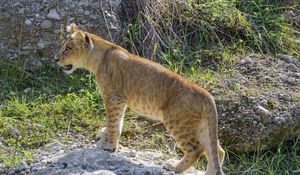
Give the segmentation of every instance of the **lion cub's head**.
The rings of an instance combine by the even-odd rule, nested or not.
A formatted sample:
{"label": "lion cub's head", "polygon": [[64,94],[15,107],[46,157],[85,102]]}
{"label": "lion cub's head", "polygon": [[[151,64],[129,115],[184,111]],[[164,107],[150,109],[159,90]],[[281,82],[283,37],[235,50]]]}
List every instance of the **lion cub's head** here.
{"label": "lion cub's head", "polygon": [[64,41],[61,48],[57,54],[55,56],[55,60],[57,61],[58,65],[60,65],[65,73],[70,74],[75,70],[79,68],[83,67],[87,55],[92,48],[93,44],[90,38],[81,30],[76,26],[77,25],[73,23],[67,27],[67,31],[70,33]]}

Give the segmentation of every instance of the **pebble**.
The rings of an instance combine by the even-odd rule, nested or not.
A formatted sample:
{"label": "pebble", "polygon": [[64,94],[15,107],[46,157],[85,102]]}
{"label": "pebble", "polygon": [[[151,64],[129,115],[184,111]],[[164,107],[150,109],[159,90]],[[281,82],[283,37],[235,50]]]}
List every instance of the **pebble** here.
{"label": "pebble", "polygon": [[28,94],[31,90],[31,88],[27,88],[22,91],[26,94]]}
{"label": "pebble", "polygon": [[85,11],[84,13],[87,17],[88,15],[89,17],[90,13],[89,11]]}
{"label": "pebble", "polygon": [[25,161],[27,162],[26,163],[29,165],[30,165],[34,162],[30,159],[29,159]]}
{"label": "pebble", "polygon": [[44,62],[50,60],[52,58],[43,57],[40,59]]}
{"label": "pebble", "polygon": [[43,20],[41,24],[41,28],[44,29],[48,29],[52,27],[52,22],[48,20]]}
{"label": "pebble", "polygon": [[261,101],[260,104],[262,107],[267,108],[268,106],[268,100],[265,99]]}
{"label": "pebble", "polygon": [[19,137],[20,135],[20,131],[16,128],[10,128],[9,130],[9,134],[14,136],[15,137]]}
{"label": "pebble", "polygon": [[299,72],[300,69],[294,64],[293,63],[289,63],[286,67],[289,71],[295,72]]}
{"label": "pebble", "polygon": [[80,0],[80,3],[79,1],[78,6],[88,6],[89,4],[88,0]]}
{"label": "pebble", "polygon": [[281,55],[280,53],[279,58],[287,63],[293,63],[295,58],[293,56],[282,54]]}
{"label": "pebble", "polygon": [[98,170],[93,172],[88,172],[81,174],[84,175],[117,175],[111,171],[105,170]]}
{"label": "pebble", "polygon": [[42,50],[45,49],[46,46],[45,41],[41,40],[39,40],[37,44],[37,48],[38,50]]}
{"label": "pebble", "polygon": [[257,106],[255,110],[257,115],[262,116],[260,117],[264,117],[271,116],[271,115],[270,111],[259,105],[260,106]]}
{"label": "pebble", "polygon": [[279,125],[283,124],[285,122],[285,118],[281,117],[276,117],[275,120],[276,124]]}
{"label": "pebble", "polygon": [[26,46],[22,47],[23,50],[27,50],[31,49],[31,46]]}
{"label": "pebble", "polygon": [[42,156],[41,155],[40,160],[46,160],[48,158],[46,156]]}
{"label": "pebble", "polygon": [[11,171],[8,171],[7,175],[14,175],[15,173],[15,171],[13,170],[9,170]]}
{"label": "pebble", "polygon": [[297,85],[296,80],[294,77],[283,76],[282,78],[281,76],[281,80],[284,81],[282,82],[288,85],[289,87],[292,86],[296,86]]}
{"label": "pebble", "polygon": [[25,24],[28,26],[32,25],[32,21],[28,19],[26,21],[25,19]]}
{"label": "pebble", "polygon": [[57,11],[55,10],[57,9],[51,9],[47,15],[47,19],[48,18],[50,19],[61,20],[61,18]]}
{"label": "pebble", "polygon": [[36,68],[42,68],[44,64],[39,60],[34,60],[36,61],[33,61],[32,65]]}
{"label": "pebble", "polygon": [[260,122],[261,121],[261,117],[257,115],[253,115],[253,117],[256,121]]}
{"label": "pebble", "polygon": [[132,157],[136,157],[137,153],[135,150],[133,150],[129,152],[129,156]]}
{"label": "pebble", "polygon": [[249,57],[246,58],[240,61],[240,64],[249,64],[253,62],[251,58]]}

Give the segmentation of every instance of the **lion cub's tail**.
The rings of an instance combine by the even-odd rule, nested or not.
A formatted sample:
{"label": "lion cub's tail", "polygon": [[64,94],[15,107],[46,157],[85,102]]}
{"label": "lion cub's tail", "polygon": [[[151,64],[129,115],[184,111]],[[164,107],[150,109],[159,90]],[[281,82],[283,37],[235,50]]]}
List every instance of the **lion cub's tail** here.
{"label": "lion cub's tail", "polygon": [[219,145],[218,140],[218,119],[216,106],[214,101],[212,98],[212,101],[213,105],[209,105],[208,114],[208,126],[209,124],[208,130],[209,134],[209,138],[210,146],[209,144],[210,149],[208,150],[212,160],[212,165],[215,173],[217,173],[214,175],[224,175],[224,174],[221,167],[218,154],[218,149]]}

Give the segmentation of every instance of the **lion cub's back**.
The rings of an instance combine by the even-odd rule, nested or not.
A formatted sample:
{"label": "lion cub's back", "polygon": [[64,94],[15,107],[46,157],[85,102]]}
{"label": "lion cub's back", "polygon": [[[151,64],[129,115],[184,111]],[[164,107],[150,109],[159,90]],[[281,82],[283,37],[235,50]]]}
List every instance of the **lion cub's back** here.
{"label": "lion cub's back", "polygon": [[162,66],[158,64],[140,57],[133,55],[121,67],[123,70],[124,83],[123,87],[127,98],[127,103],[130,108],[135,111],[142,115],[147,116],[154,119],[162,120],[164,107],[172,100],[187,105],[191,105],[186,103],[194,103],[195,106],[195,99],[203,98],[199,96],[206,96],[207,91],[206,91],[194,83],[187,80]]}

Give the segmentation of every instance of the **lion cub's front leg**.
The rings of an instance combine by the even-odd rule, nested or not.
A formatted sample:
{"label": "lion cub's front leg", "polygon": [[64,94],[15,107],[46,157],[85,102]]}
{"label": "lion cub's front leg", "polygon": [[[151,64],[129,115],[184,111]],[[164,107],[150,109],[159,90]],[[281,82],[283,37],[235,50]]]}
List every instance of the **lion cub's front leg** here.
{"label": "lion cub's front leg", "polygon": [[125,110],[125,105],[122,100],[122,99],[116,96],[112,96],[107,99],[108,100],[104,99],[106,114],[107,121],[106,126],[106,128],[102,128],[100,131],[100,140],[98,143],[98,147],[99,147],[105,150],[114,151],[116,150],[118,146],[119,138],[121,134],[122,127],[124,114]]}

